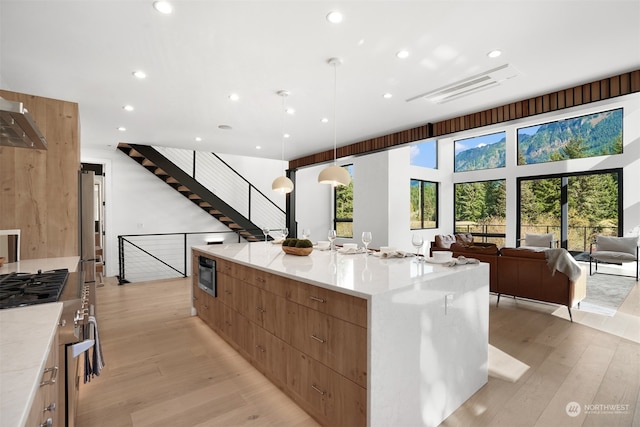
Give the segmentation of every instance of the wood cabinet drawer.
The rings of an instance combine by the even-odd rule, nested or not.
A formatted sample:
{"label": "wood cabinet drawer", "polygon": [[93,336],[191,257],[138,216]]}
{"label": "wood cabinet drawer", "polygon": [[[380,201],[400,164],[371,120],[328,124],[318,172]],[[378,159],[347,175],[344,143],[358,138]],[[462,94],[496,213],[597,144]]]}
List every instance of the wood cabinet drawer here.
{"label": "wood cabinet drawer", "polygon": [[26,421],[25,426],[39,426],[47,423],[47,419],[51,419],[52,425],[56,426],[57,422],[56,412],[58,403],[58,386],[57,382],[65,380],[58,376],[59,371],[58,344],[58,339],[56,334],[49,350],[49,354],[45,363],[45,370],[41,372],[40,383],[37,389]]}
{"label": "wood cabinet drawer", "polygon": [[251,285],[243,283],[238,283],[235,292],[239,300],[238,309],[239,313],[269,332],[285,340],[287,326],[286,323],[286,300],[283,298]]}
{"label": "wood cabinet drawer", "polygon": [[239,309],[239,304],[241,300],[240,289],[243,284],[237,279],[229,275],[222,273],[217,273],[217,295],[221,302],[235,309]]}
{"label": "wood cabinet drawer", "polygon": [[287,353],[289,346],[284,342],[257,325],[253,325],[251,355],[256,365],[266,374],[283,385],[286,383],[287,365]]}
{"label": "wood cabinet drawer", "polygon": [[290,300],[302,305],[347,321],[366,328],[367,324],[367,301],[364,299],[303,283],[295,281],[288,281],[286,289],[286,297]]}
{"label": "wood cabinet drawer", "polygon": [[319,312],[289,301],[287,305],[287,324],[296,326],[289,329],[287,340],[292,346],[319,361],[363,387],[367,388],[367,329],[334,317]]}
{"label": "wood cabinet drawer", "polygon": [[343,377],[307,355],[294,349],[290,348],[288,352],[287,367],[287,387],[296,397],[301,406],[316,418],[324,425],[331,426],[366,426],[366,402],[367,396],[366,389]]}
{"label": "wood cabinet drawer", "polygon": [[248,267],[219,258],[214,258],[216,261],[216,271],[219,273],[223,273],[235,278],[242,280],[240,281],[248,282],[249,280],[252,268]]}
{"label": "wood cabinet drawer", "polygon": [[285,297],[287,284],[290,279],[263,271],[256,269],[250,269],[248,272],[248,283],[272,293],[281,297]]}

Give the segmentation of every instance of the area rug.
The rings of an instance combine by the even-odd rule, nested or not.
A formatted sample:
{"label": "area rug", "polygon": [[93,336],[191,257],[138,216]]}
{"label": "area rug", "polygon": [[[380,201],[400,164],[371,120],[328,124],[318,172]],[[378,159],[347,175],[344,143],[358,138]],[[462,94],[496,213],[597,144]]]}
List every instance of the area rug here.
{"label": "area rug", "polygon": [[624,301],[633,287],[636,285],[635,277],[597,273],[591,276],[587,276],[587,287],[586,298],[580,303],[580,310],[592,312],[609,316],[613,316]]}

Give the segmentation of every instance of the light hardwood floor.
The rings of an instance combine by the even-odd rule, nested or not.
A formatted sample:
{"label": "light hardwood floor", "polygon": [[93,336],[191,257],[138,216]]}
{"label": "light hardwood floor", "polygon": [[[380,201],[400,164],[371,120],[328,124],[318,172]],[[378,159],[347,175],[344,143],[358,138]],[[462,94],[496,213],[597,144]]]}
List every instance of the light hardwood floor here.
{"label": "light hardwood floor", "polygon": [[[314,426],[318,425],[196,317],[190,317],[190,278],[118,286],[109,282],[98,290],[98,319],[106,366],[101,375],[81,386],[78,416],[78,427],[146,426],[190,427],[203,426]],[[445,426],[640,426],[640,288],[636,285],[614,318],[574,311],[574,324],[563,318],[566,308],[505,298],[495,308],[495,296],[491,297],[490,320],[490,375],[488,383],[442,423]],[[581,412],[575,417],[567,415],[566,406],[572,402],[578,403]],[[603,405],[619,405],[614,409]]]}

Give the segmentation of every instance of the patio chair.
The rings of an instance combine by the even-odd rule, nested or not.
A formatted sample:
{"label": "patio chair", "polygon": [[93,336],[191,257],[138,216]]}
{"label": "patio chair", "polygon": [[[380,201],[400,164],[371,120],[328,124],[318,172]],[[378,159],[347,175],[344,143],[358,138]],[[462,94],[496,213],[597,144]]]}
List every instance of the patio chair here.
{"label": "patio chair", "polygon": [[557,246],[558,241],[554,238],[554,234],[552,233],[539,234],[527,233],[524,239],[519,239],[520,242],[524,241],[526,244],[522,247],[533,248],[552,248]]}
{"label": "patio chair", "polygon": [[593,275],[592,266],[592,262],[595,262],[595,272],[597,272],[598,266],[598,262],[621,264],[627,262],[635,262],[636,266],[635,271],[635,277],[637,282],[639,277],[638,260],[638,237],[618,237],[597,235],[595,242],[591,242],[589,257],[589,274]]}

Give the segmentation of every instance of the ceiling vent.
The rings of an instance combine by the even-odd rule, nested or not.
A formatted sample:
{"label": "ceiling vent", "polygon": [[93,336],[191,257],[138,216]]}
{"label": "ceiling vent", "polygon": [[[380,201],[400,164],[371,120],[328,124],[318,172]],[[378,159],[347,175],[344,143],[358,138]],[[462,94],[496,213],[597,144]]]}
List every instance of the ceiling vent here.
{"label": "ceiling vent", "polygon": [[517,70],[508,64],[501,66],[442,87],[413,97],[406,100],[407,103],[419,99],[426,99],[434,103],[440,104],[465,96],[495,87],[505,80],[515,77],[519,74]]}

